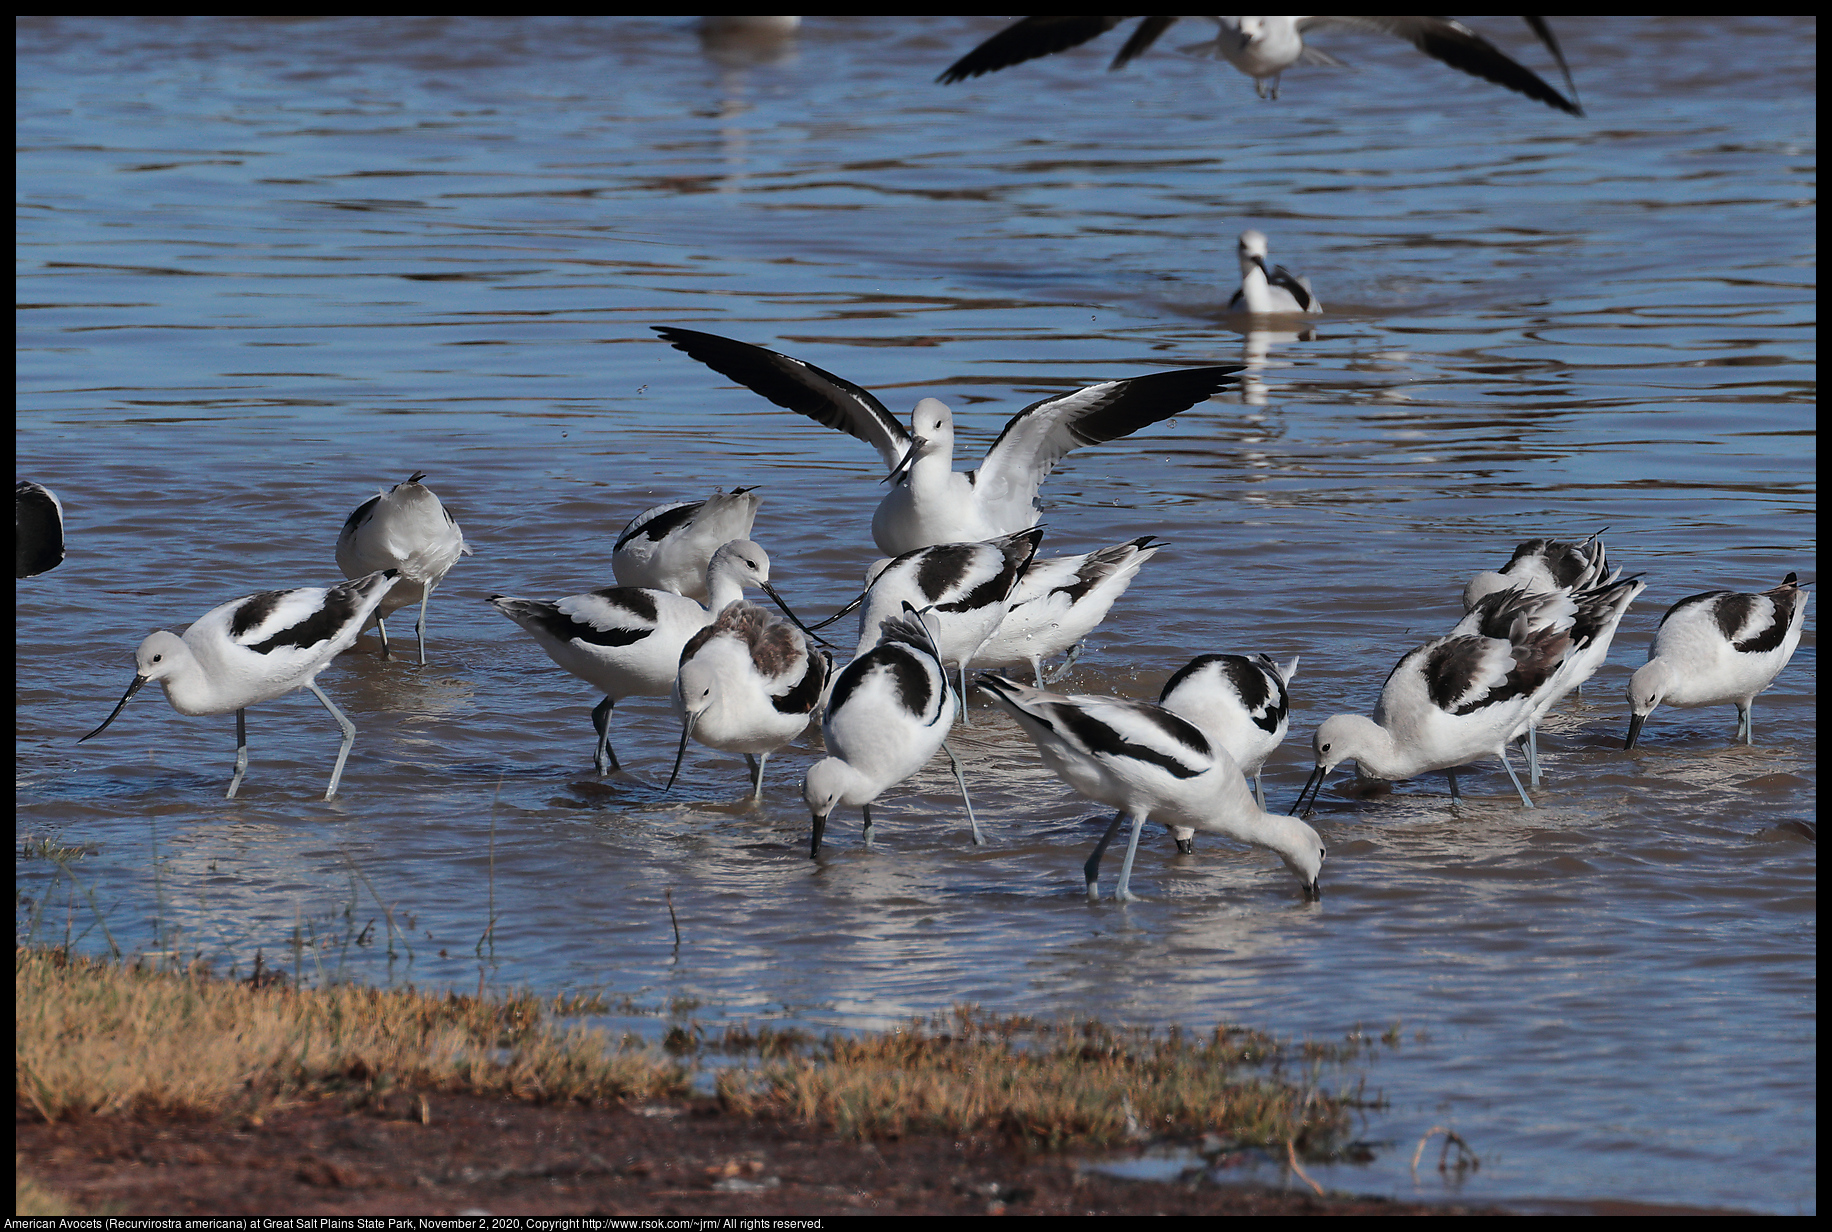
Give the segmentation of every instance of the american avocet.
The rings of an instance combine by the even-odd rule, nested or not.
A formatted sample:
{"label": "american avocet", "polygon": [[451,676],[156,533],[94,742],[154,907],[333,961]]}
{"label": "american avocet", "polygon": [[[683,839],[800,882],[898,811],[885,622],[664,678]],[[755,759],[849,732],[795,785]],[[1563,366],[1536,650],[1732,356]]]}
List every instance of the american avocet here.
{"label": "american avocet", "polygon": [[1282,266],[1267,267],[1268,245],[1265,235],[1257,230],[1247,230],[1240,237],[1237,251],[1242,284],[1228,304],[1229,310],[1261,315],[1322,313],[1322,306],[1311,290],[1308,278],[1294,276]]}
{"label": "american avocet", "polygon": [[[1406,40],[1433,59],[1574,115],[1583,115],[1582,108],[1460,22],[1433,16],[1223,16],[1206,18],[1220,27],[1214,40],[1185,47],[1182,51],[1224,59],[1253,80],[1260,98],[1278,98],[1280,74],[1295,64],[1340,65],[1341,61],[1303,42],[1306,33],[1331,27],[1344,27],[1393,35]],[[1023,19],[990,38],[950,66],[937,80],[946,85],[1080,45],[1130,19],[1125,17],[1035,16]],[[1146,51],[1178,18],[1173,16],[1147,16],[1108,66],[1116,70]],[[1574,97],[1576,93],[1560,46],[1543,18],[1527,17],[1529,27],[1553,55]]]}
{"label": "american avocet", "polygon": [[1579,687],[1595,673],[1607,657],[1614,636],[1630,604],[1647,586],[1637,577],[1621,578],[1587,590],[1532,591],[1515,588],[1485,594],[1451,632],[1452,636],[1474,633],[1506,640],[1516,618],[1525,617],[1532,629],[1557,628],[1569,631],[1572,646],[1552,679],[1534,694],[1535,701],[1516,735],[1526,739],[1531,786],[1541,786],[1540,762],[1537,747],[1537,725],[1550,708]]}
{"label": "american avocet", "polygon": [[[1104,619],[1115,601],[1125,592],[1136,573],[1163,545],[1144,537],[1082,555],[1030,560],[1010,594],[1008,610],[992,635],[972,657],[983,668],[1030,663],[1038,689],[1065,678],[1080,656],[1083,639]],[[1065,651],[1069,656],[1046,680],[1041,660]]]}
{"label": "american avocet", "polygon": [[[1288,687],[1298,668],[1298,655],[1282,666],[1263,653],[1250,659],[1239,655],[1208,654],[1197,657],[1167,680],[1157,704],[1191,721],[1227,749],[1244,775],[1250,776],[1258,804],[1266,808],[1261,776],[1265,762],[1287,734],[1290,710]],[[1187,854],[1193,849],[1193,830],[1175,827],[1172,833],[1180,852]]]}
{"label": "american avocet", "polygon": [[1650,645],[1648,662],[1632,675],[1626,694],[1632,710],[1625,748],[1634,748],[1646,719],[1660,703],[1686,708],[1734,703],[1738,711],[1736,737],[1753,746],[1753,698],[1769,687],[1794,654],[1801,636],[1809,594],[1791,571],[1780,586],[1758,594],[1716,591],[1684,598],[1665,613]]}
{"label": "american avocet", "polygon": [[874,565],[861,604],[856,655],[877,644],[881,624],[900,615],[904,606],[931,610],[925,619],[944,663],[959,666],[961,713],[965,721],[966,671],[988,640],[992,638],[1009,610],[1011,595],[1043,536],[1042,527],[1033,528],[978,543],[950,543],[921,548]]}
{"label": "american avocet", "polygon": [[420,483],[426,472],[415,471],[408,480],[361,503],[345,521],[336,544],[336,562],[347,577],[355,578],[380,569],[397,568],[401,579],[375,612],[385,658],[389,652],[384,618],[418,601],[421,608],[416,626],[421,667],[426,664],[425,623],[430,594],[461,556],[472,552],[456,522],[431,489]]}
{"label": "american avocet", "polygon": [[36,576],[50,571],[63,561],[65,554],[62,504],[51,490],[33,481],[18,479],[16,483],[16,578]]}
{"label": "american avocet", "polygon": [[1357,715],[1338,715],[1326,720],[1312,737],[1316,763],[1292,811],[1302,815],[1328,775],[1342,761],[1355,760],[1363,777],[1396,782],[1436,770],[1447,770],[1452,798],[1458,798],[1455,768],[1482,757],[1499,757],[1526,807],[1534,807],[1506,757],[1506,743],[1524,730],[1538,691],[1549,684],[1571,646],[1569,630],[1556,624],[1534,629],[1526,616],[1519,616],[1505,639],[1469,634],[1436,639],[1404,656],[1389,674],[1372,719]]}
{"label": "american avocet", "polygon": [[801,734],[819,711],[832,672],[832,655],[815,647],[812,639],[793,624],[755,605],[742,601],[726,606],[712,623],[691,637],[682,650],[671,700],[682,721],[681,740],[668,784],[670,790],[681,766],[689,737],[717,750],[743,753],[752,773],[752,801],[761,801],[763,772],[770,754]]}
{"label": "american avocet", "polygon": [[1589,590],[1614,580],[1621,572],[1609,573],[1606,549],[1600,532],[1578,543],[1565,543],[1546,538],[1535,538],[1518,544],[1506,565],[1500,571],[1482,571],[1473,575],[1463,591],[1463,606],[1466,613],[1472,611],[1485,596],[1508,589],[1537,592]]}
{"label": "american avocet", "polygon": [[134,695],[151,680],[160,682],[173,709],[184,715],[236,714],[237,750],[234,773],[226,798],[234,799],[248,764],[244,709],[301,688],[309,689],[337,722],[344,733],[324,799],[334,796],[357,729],[317,686],[314,679],[339,653],[351,646],[379,604],[400,579],[391,568],[330,588],[309,587],[253,594],[212,609],[179,636],[163,630],[148,635],[136,650],[136,675],[112,713],[78,743],[94,738],[110,725]]}
{"label": "american avocet", "polygon": [[1214,832],[1271,849],[1299,879],[1306,898],[1320,898],[1318,878],[1325,850],[1316,832],[1301,820],[1268,813],[1256,804],[1240,770],[1223,745],[1188,720],[1165,708],[1140,701],[1083,695],[1059,696],[990,674],[978,676],[975,682],[1015,719],[1037,747],[1047,767],[1082,796],[1119,809],[1084,867],[1088,897],[1097,899],[1099,865],[1105,850],[1125,818],[1133,818],[1133,828],[1114,899],[1130,901],[1129,880],[1143,823],[1150,817],[1174,828]]}
{"label": "american avocet", "polygon": [[760,499],[754,488],[735,488],[729,493],[717,490],[705,500],[672,502],[647,509],[629,522],[615,543],[611,562],[618,585],[671,591],[702,602],[707,599],[707,567],[714,553],[727,542],[750,539]]}
{"label": "american avocet", "polygon": [[657,326],[656,331],[674,347],[777,404],[872,444],[884,461],[892,487],[873,515],[873,537],[880,550],[891,556],[942,543],[978,542],[1032,527],[1039,519],[1038,488],[1062,457],[1077,446],[1113,441],[1200,404],[1227,384],[1240,365],[1177,369],[1093,385],[1035,402],[1012,417],[975,471],[952,471],[954,432],[950,408],[932,397],[918,401],[907,432],[876,397],[858,385],[799,360],[758,346],[692,330]]}
{"label": "american avocet", "polygon": [[727,606],[740,600],[746,587],[770,588],[770,561],[762,548],[752,541],[737,540],[722,546],[707,564],[702,589],[710,595],[708,608],[673,591],[627,587],[605,588],[549,602],[493,595],[489,601],[499,612],[526,630],[557,665],[606,694],[591,713],[598,739],[593,760],[600,774],[621,770],[607,733],[615,702],[633,696],[668,696],[673,689],[683,647]]}
{"label": "american avocet", "polygon": [[812,815],[811,859],[818,856],[827,822],[837,806],[862,807],[864,846],[871,848],[871,804],[885,791],[916,773],[941,749],[946,752],[961,792],[976,845],[983,842],[958,761],[945,742],[955,711],[955,698],[933,638],[917,613],[907,610],[904,616],[883,622],[879,643],[852,660],[837,676],[821,725],[827,757],[809,768],[802,791]]}

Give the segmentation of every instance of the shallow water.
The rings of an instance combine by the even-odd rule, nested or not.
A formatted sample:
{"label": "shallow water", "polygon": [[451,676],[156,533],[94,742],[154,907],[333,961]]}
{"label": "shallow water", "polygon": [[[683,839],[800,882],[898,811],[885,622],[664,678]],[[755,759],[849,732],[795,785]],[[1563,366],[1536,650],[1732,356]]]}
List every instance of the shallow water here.
{"label": "shallow water", "polygon": [[[1363,1127],[1378,1161],[1312,1169],[1327,1185],[1425,1196],[1453,1189],[1411,1149],[1432,1125],[1452,1126],[1483,1159],[1455,1190],[1466,1200],[1619,1198],[1796,1212],[1815,1209],[1815,614],[1793,662],[1756,706],[1756,748],[1732,746],[1733,710],[1657,711],[1629,756],[1622,689],[1662,611],[1686,594],[1815,576],[1815,24],[1802,20],[1564,19],[1558,27],[1590,117],[1572,119],[1365,36],[1329,40],[1351,69],[1297,69],[1267,103],[1234,71],[1161,49],[1120,75],[1100,71],[1117,40],[948,89],[928,81],[997,22],[818,19],[773,51],[705,49],[682,20],[32,20],[19,28],[19,472],[57,490],[71,520],[69,561],[18,586],[18,933],[82,946],[297,963],[304,976],[604,991],[655,1013],[867,1028],[955,1004],[1208,1028],[1220,1020],[1324,1039],[1402,1023],[1402,1044],[1367,1071],[1390,1103]],[[1190,858],[1149,834],[1126,907],[1085,902],[1079,869],[1103,822],[1045,771],[1013,724],[981,705],[958,740],[990,844],[972,848],[944,765],[881,800],[876,850],[861,850],[856,816],[835,818],[823,863],[806,860],[805,741],[771,761],[762,809],[740,808],[741,762],[695,748],[672,796],[660,792],[677,731],[659,698],[619,707],[615,747],[641,781],[591,775],[590,692],[480,601],[492,592],[554,597],[609,583],[614,534],[648,504],[756,483],[776,584],[804,611],[837,608],[867,565],[880,466],[866,447],[766,403],[655,340],[658,323],[704,328],[781,349],[873,388],[900,414],[924,394],[949,400],[973,455],[1028,401],[1096,380],[1264,353],[1251,385],[1157,429],[1069,456],[1045,486],[1046,553],[1083,551],[1150,532],[1168,541],[1093,639],[1071,687],[1146,697],[1195,652],[1301,654],[1292,734],[1266,772],[1275,808],[1296,796],[1320,719],[1370,709],[1395,659],[1456,621],[1461,582],[1529,536],[1607,534],[1614,559],[1650,582],[1602,672],[1548,723],[1542,808],[1523,811],[1496,766],[1470,772],[1456,811],[1438,775],[1362,798],[1340,772],[1313,819],[1329,847],[1322,903],[1305,905],[1276,859],[1207,837]],[[332,543],[350,508],[421,468],[476,546],[433,600],[429,667],[380,661],[369,638],[320,680],[362,730],[337,800],[320,802],[336,731],[305,693],[250,713],[252,765],[239,800],[225,803],[232,721],[180,718],[148,690],[100,741],[74,746],[120,697],[138,639],[249,591],[333,580]],[[1308,339],[1245,339],[1227,316],[1237,233],[1257,225],[1331,309]],[[1548,74],[1525,32],[1497,17],[1483,32]],[[30,842],[93,847],[64,874]]]}

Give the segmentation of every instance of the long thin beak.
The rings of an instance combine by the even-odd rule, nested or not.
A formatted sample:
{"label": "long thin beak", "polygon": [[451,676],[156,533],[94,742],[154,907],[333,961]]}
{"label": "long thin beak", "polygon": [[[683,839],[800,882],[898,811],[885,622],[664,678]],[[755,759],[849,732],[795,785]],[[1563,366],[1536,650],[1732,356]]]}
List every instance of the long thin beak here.
{"label": "long thin beak", "polygon": [[927,438],[913,436],[909,448],[900,461],[881,482],[895,484],[909,472],[922,447],[927,444]]}
{"label": "long thin beak", "polygon": [[1320,881],[1302,885],[1303,895],[1306,901],[1320,901],[1321,895]]}
{"label": "long thin beak", "polygon": [[1253,265],[1257,266],[1261,272],[1263,276],[1270,280],[1271,276],[1267,269],[1265,261],[1262,257],[1256,255],[1249,258]]}
{"label": "long thin beak", "polygon": [[822,842],[825,826],[828,819],[826,815],[814,814],[812,818],[812,835],[810,851],[810,859],[817,858]]}
{"label": "long thin beak", "polygon": [[1632,714],[1629,725],[1626,741],[1624,746],[1625,750],[1634,748],[1637,742],[1640,731],[1648,715]]}
{"label": "long thin beak", "polygon": [[142,675],[136,675],[117,705],[104,722],[77,742],[81,743],[98,735],[109,726],[125,707],[134,694],[148,683],[150,678]]}
{"label": "long thin beak", "polygon": [[775,589],[767,582],[761,584],[761,588],[796,627],[822,645],[832,647],[833,644],[820,637],[814,630],[810,628],[793,612]]}
{"label": "long thin beak", "polygon": [[830,626],[858,609],[869,592],[869,589],[857,597],[833,615],[815,624],[812,628],[821,629]]}
{"label": "long thin beak", "polygon": [[697,714],[689,713],[684,716],[681,737],[674,766],[664,791],[664,795],[671,791],[683,761],[685,749],[692,729],[697,719]]}
{"label": "long thin beak", "polygon": [[1306,795],[1310,795],[1312,806],[1328,773],[1319,762],[1313,769],[1292,808],[1288,811],[1288,815],[1295,815],[1308,818],[1309,808],[1304,804]]}

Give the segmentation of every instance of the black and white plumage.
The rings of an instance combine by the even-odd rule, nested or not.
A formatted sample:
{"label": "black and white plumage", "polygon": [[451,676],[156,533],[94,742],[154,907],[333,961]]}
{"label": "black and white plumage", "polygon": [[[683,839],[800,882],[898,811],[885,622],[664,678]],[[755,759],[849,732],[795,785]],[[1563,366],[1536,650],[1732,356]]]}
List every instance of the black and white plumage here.
{"label": "black and white plumage", "polygon": [[[1268,757],[1282,742],[1288,730],[1290,706],[1288,687],[1300,663],[1297,655],[1281,666],[1264,653],[1253,657],[1223,654],[1204,654],[1193,659],[1166,682],[1157,704],[1191,721],[1226,748],[1244,774],[1251,777],[1257,802],[1266,808],[1261,773]],[[1181,853],[1192,850],[1193,831],[1181,829],[1172,832]]]}
{"label": "black and white plumage", "polygon": [[808,769],[802,791],[812,816],[811,859],[819,856],[826,824],[837,806],[862,808],[864,843],[869,850],[872,838],[871,804],[885,791],[921,770],[939,749],[947,752],[977,844],[983,841],[958,762],[945,743],[957,704],[945,667],[921,615],[907,608],[903,616],[883,622],[878,643],[851,661],[837,676],[823,715],[822,732],[828,756]]}
{"label": "black and white plumage", "polygon": [[1012,595],[1043,537],[1043,527],[1032,528],[979,543],[946,543],[918,549],[872,566],[860,604],[859,631],[855,654],[861,654],[877,643],[883,623],[901,614],[905,605],[927,612],[925,623],[933,634],[942,662],[959,667],[961,712],[965,717],[966,671],[1009,613]]}
{"label": "black and white plumage", "polygon": [[873,445],[887,469],[891,488],[873,515],[873,537],[881,551],[893,556],[937,544],[981,541],[1029,528],[1039,521],[1038,489],[1062,457],[1075,447],[1115,440],[1198,405],[1229,384],[1240,365],[1178,369],[1097,384],[1035,402],[1011,418],[976,470],[953,472],[954,431],[951,410],[936,398],[919,400],[907,431],[869,390],[805,362],[762,347],[693,330],[657,326],[656,331],[672,346],[777,404]]}
{"label": "black and white plumage", "polygon": [[16,483],[16,579],[37,576],[56,568],[66,557],[62,503],[51,490],[33,481],[18,479]]}
{"label": "black and white plumage", "polygon": [[1762,593],[1708,592],[1683,599],[1665,613],[1650,645],[1648,661],[1632,675],[1626,693],[1632,711],[1625,748],[1634,748],[1648,716],[1661,703],[1683,708],[1734,704],[1739,712],[1735,737],[1753,746],[1753,698],[1771,685],[1799,647],[1809,594],[1791,571],[1779,586]]}
{"label": "black and white plumage", "polygon": [[173,709],[186,716],[236,713],[238,742],[235,769],[226,799],[235,797],[248,763],[244,709],[301,688],[309,689],[338,723],[343,735],[325,798],[334,796],[357,729],[317,686],[314,678],[340,653],[352,645],[381,602],[399,582],[397,571],[388,569],[330,588],[311,587],[256,593],[212,609],[179,636],[163,630],[150,634],[136,650],[136,675],[110,716],[78,743],[94,738],[111,724],[134,695],[150,681],[160,682]]}
{"label": "black and white plumage", "polygon": [[[973,656],[973,662],[983,667],[1000,667],[1026,663],[1032,666],[1037,688],[1064,679],[1079,658],[1082,640],[1100,624],[1144,564],[1164,545],[1147,536],[1085,554],[1030,560],[1009,596],[1008,609],[992,635]],[[1046,679],[1042,669],[1042,660],[1066,651],[1069,659]]]}
{"label": "black and white plumage", "polygon": [[714,621],[690,638],[682,650],[671,702],[683,725],[669,789],[678,775],[689,737],[713,749],[744,754],[752,772],[752,800],[761,800],[763,771],[770,754],[801,734],[820,710],[832,674],[832,657],[793,623],[742,600],[725,607]]}
{"label": "black and white plumage", "polygon": [[724,544],[737,540],[750,540],[760,497],[753,488],[735,488],[729,493],[718,490],[702,501],[674,501],[645,510],[628,523],[613,546],[612,566],[618,585],[670,591],[703,602],[708,598],[706,571],[714,553]]}
{"label": "black and white plumage", "polygon": [[1562,621],[1536,628],[1525,616],[1517,617],[1506,639],[1469,634],[1439,638],[1405,655],[1390,673],[1372,718],[1341,714],[1326,720],[1312,737],[1316,763],[1292,811],[1302,814],[1331,771],[1343,761],[1355,760],[1363,777],[1399,782],[1435,770],[1448,770],[1453,800],[1458,795],[1454,768],[1484,757],[1499,757],[1526,807],[1534,807],[1506,757],[1506,744],[1525,730],[1539,692],[1551,682],[1570,649],[1569,626]]}
{"label": "black and white plumage", "polygon": [[1229,310],[1257,315],[1308,315],[1322,313],[1322,305],[1311,290],[1309,278],[1294,276],[1282,266],[1267,266],[1269,251],[1267,238],[1261,231],[1251,229],[1242,233],[1237,247],[1241,284],[1229,303]]}
{"label": "black and white plumage", "polygon": [[462,555],[472,554],[457,523],[432,490],[421,483],[426,474],[416,470],[409,479],[363,502],[346,518],[335,547],[336,562],[346,577],[355,578],[380,569],[397,569],[401,578],[374,614],[385,657],[388,653],[385,619],[394,612],[417,602],[421,608],[416,626],[420,666],[426,665],[425,626],[429,596]]}
{"label": "black and white plumage", "polygon": [[709,625],[725,607],[742,599],[746,587],[770,588],[770,561],[760,546],[746,539],[722,545],[707,564],[702,589],[709,594],[708,608],[673,591],[628,587],[603,588],[550,602],[492,595],[490,604],[526,631],[558,666],[601,690],[605,698],[591,711],[597,738],[594,761],[600,775],[621,769],[609,739],[608,726],[616,702],[632,696],[668,696],[673,690],[682,652],[689,639]]}
{"label": "black and white plumage", "polygon": [[1318,879],[1326,850],[1313,828],[1295,818],[1268,813],[1255,802],[1240,768],[1220,741],[1174,711],[1142,701],[1082,695],[1065,696],[1034,689],[995,675],[981,675],[976,683],[1016,720],[1054,773],[1081,795],[1119,810],[1084,867],[1088,896],[1097,898],[1100,858],[1126,817],[1134,823],[1114,898],[1130,901],[1129,881],[1142,825],[1152,818],[1170,827],[1218,833],[1273,850],[1298,878],[1306,898],[1320,897]]}
{"label": "black and white plumage", "polygon": [[[1285,16],[1207,17],[1219,27],[1215,39],[1182,48],[1183,52],[1223,59],[1254,80],[1259,97],[1278,98],[1280,74],[1295,64],[1340,65],[1341,61],[1305,43],[1305,35],[1335,27],[1399,36],[1433,59],[1573,115],[1583,116],[1562,50],[1544,18],[1526,17],[1529,27],[1555,59],[1573,97],[1569,99],[1465,25],[1449,18],[1429,16]],[[1085,16],[1035,16],[1022,19],[976,47],[944,71],[937,80],[945,85],[1078,46],[1125,22],[1130,17]],[[1174,16],[1146,16],[1108,66],[1116,70],[1145,52],[1178,18]]]}
{"label": "black and white plumage", "polygon": [[1507,589],[1538,592],[1589,590],[1616,580],[1621,570],[1610,573],[1606,549],[1600,532],[1580,542],[1566,543],[1547,538],[1536,538],[1521,542],[1501,570],[1477,572],[1467,583],[1462,596],[1464,610],[1470,613],[1485,596]]}

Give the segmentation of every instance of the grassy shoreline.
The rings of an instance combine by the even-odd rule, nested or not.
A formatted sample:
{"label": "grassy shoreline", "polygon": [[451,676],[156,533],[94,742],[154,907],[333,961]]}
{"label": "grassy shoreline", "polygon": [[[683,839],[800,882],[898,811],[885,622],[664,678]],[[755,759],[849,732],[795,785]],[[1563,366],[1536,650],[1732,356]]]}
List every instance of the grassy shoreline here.
{"label": "grassy shoreline", "polygon": [[1111,1027],[1098,1022],[997,1018],[967,1007],[881,1032],[825,1035],[734,1026],[712,1036],[690,1025],[657,1044],[567,1019],[568,1002],[521,995],[486,997],[345,985],[303,989],[270,972],[235,981],[196,967],[182,970],[72,956],[60,949],[16,948],[16,1109],[20,1118],[47,1123],[95,1118],[169,1117],[235,1119],[258,1125],[263,1116],[314,1100],[409,1121],[424,1116],[427,1094],[475,1096],[538,1105],[632,1106],[705,1097],[700,1060],[718,1057],[710,1076],[718,1113],[743,1122],[791,1122],[848,1140],[972,1134],[1032,1152],[1108,1147],[1166,1138],[1269,1147],[1301,1157],[1328,1154],[1347,1129],[1356,1100],[1323,1090],[1315,1078],[1323,1065],[1362,1056],[1375,1041],[1360,1038],[1345,1045],[1286,1045],[1257,1032],[1219,1028],[1206,1034]]}

